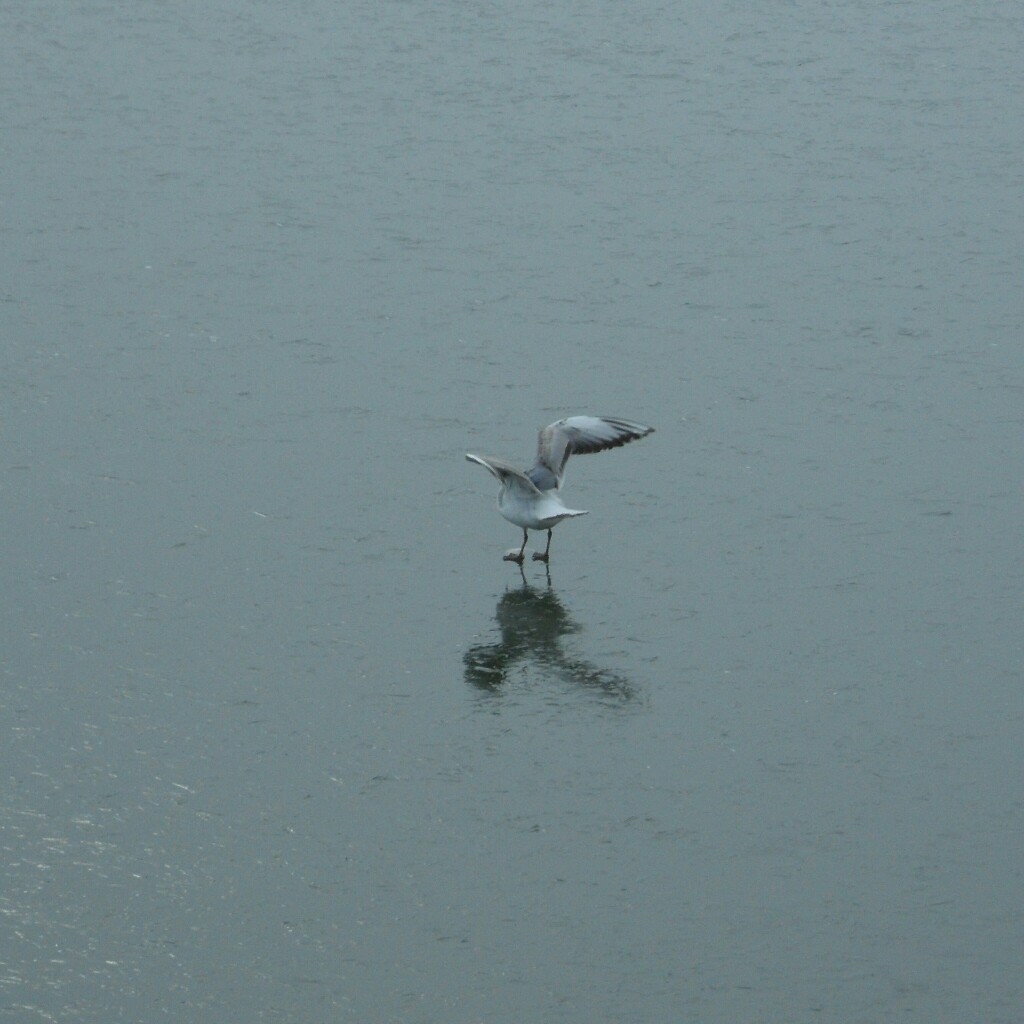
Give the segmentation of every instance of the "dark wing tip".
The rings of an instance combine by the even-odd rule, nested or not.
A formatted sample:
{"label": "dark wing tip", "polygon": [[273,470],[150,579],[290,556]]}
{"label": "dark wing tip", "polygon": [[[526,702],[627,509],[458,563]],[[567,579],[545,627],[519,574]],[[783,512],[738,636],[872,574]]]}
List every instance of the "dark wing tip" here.
{"label": "dark wing tip", "polygon": [[615,417],[600,417],[605,421],[621,431],[620,435],[614,439],[606,443],[607,448],[619,447],[654,433],[654,428],[644,424]]}

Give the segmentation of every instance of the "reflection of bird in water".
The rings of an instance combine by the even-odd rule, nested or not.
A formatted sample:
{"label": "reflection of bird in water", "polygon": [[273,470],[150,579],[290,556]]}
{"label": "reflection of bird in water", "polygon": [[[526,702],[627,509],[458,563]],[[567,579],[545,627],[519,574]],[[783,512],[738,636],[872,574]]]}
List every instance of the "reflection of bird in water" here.
{"label": "reflection of bird in water", "polygon": [[609,699],[624,703],[635,698],[635,689],[625,678],[565,653],[561,646],[561,638],[580,631],[580,627],[570,615],[550,585],[544,591],[533,588],[525,582],[521,588],[507,591],[498,602],[495,617],[500,630],[500,641],[472,646],[463,657],[466,681],[481,690],[496,691],[506,683],[509,671],[517,662],[528,661],[550,671],[559,678],[576,686],[592,690]]}

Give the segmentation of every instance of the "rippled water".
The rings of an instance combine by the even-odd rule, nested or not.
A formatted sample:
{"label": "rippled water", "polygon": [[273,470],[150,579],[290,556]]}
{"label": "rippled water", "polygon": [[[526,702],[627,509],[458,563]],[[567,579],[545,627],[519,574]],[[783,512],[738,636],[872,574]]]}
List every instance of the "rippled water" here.
{"label": "rippled water", "polygon": [[[0,372],[5,601],[1,640],[0,1019],[28,1021],[722,1022],[1020,1021],[1021,1009],[1021,474],[1024,421],[1021,10],[1002,3],[703,4],[211,3],[200,6],[7,1],[0,10],[4,182]],[[519,535],[494,511],[494,483],[464,451],[529,460],[540,425],[580,411],[626,416],[658,428],[642,443],[570,463],[565,497],[592,515],[556,530],[550,569],[501,562]]]}

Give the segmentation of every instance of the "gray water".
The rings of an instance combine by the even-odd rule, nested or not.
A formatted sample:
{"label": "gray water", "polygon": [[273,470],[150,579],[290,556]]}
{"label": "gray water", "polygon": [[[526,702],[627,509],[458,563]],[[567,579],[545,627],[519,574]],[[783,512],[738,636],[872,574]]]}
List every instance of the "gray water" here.
{"label": "gray water", "polygon": [[[1021,784],[1024,129],[1020,61],[1024,8],[1002,2],[518,3],[211,0],[207,4],[7,0],[0,7],[2,161],[0,350],[4,611],[0,633],[0,1020],[16,1022],[631,1022],[1019,1022],[1024,1014]],[[464,451],[529,461],[540,425],[583,411],[641,419],[658,431],[636,445],[570,462],[565,500],[592,513],[555,531],[550,569],[500,560],[520,537],[494,510],[495,484]]]}

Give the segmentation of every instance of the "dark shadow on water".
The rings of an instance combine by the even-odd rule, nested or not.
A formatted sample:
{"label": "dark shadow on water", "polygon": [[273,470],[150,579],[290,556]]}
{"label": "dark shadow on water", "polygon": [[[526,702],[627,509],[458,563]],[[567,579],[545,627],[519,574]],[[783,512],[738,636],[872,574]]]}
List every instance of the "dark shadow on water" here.
{"label": "dark shadow on water", "polygon": [[545,588],[531,586],[524,578],[522,587],[507,591],[498,602],[494,616],[501,635],[496,642],[472,646],[463,656],[466,683],[482,691],[496,693],[506,686],[512,669],[532,663],[565,682],[591,692],[605,700],[624,704],[637,698],[636,689],[628,680],[618,674],[566,653],[562,646],[563,638],[580,631],[581,627],[571,616],[552,587],[549,577]]}

